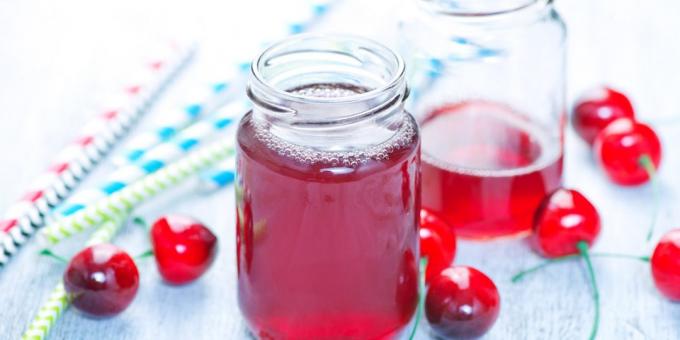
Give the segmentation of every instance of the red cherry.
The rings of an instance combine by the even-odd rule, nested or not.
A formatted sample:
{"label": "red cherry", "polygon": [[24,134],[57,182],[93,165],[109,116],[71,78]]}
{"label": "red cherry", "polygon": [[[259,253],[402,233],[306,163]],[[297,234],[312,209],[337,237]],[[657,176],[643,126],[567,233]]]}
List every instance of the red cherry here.
{"label": "red cherry", "polygon": [[430,283],[425,302],[425,314],[432,328],[437,335],[446,338],[472,338],[482,336],[492,327],[498,316],[500,308],[500,298],[496,285],[483,273],[471,267],[455,266],[446,269]]}
{"label": "red cherry", "polygon": [[543,256],[551,258],[580,253],[576,245],[583,240],[591,247],[600,232],[600,217],[595,207],[582,194],[575,190],[560,188],[555,191],[545,198],[537,210],[534,219],[534,232],[531,239],[534,249]]}
{"label": "red cherry", "polygon": [[454,259],[456,251],[456,238],[452,228],[439,217],[428,210],[422,209],[420,212],[420,228],[419,233],[421,257],[426,257],[428,260],[426,274],[426,281],[428,282],[439,274],[443,270],[450,266]]}
{"label": "red cherry", "polygon": [[641,162],[644,156],[649,157],[655,170],[658,168],[661,160],[661,146],[658,136],[650,127],[627,118],[622,118],[613,122],[598,135],[594,144],[596,158],[611,180],[622,185],[636,185],[644,183],[650,179],[650,175]]}
{"label": "red cherry", "polygon": [[151,231],[152,246],[158,269],[162,277],[171,284],[184,284],[194,281],[208,269],[214,260],[217,250],[217,238],[211,231],[200,222],[192,218],[178,215],[169,215],[159,218],[153,225]]}
{"label": "red cherry", "polygon": [[111,244],[99,244],[84,249],[76,255],[69,263],[63,278],[65,290],[69,295],[73,305],[79,310],[92,316],[105,317],[118,314],[127,308],[136,295],[139,285],[139,275],[138,270],[133,260],[126,252]]}
{"label": "red cherry", "polygon": [[676,229],[669,232],[663,236],[654,251],[651,261],[652,274],[656,287],[664,296],[673,301],[680,301],[680,229]]}
{"label": "red cherry", "polygon": [[596,137],[608,124],[617,119],[625,117],[633,119],[635,118],[634,110],[630,101],[624,94],[607,87],[599,87],[591,89],[587,92],[576,102],[572,116],[572,123],[576,131],[587,143],[592,145]]}

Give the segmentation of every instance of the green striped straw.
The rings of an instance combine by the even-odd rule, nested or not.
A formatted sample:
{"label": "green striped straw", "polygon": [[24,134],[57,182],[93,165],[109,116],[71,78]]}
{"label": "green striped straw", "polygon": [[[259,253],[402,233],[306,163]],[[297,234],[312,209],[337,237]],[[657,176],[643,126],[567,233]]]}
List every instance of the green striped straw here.
{"label": "green striped straw", "polygon": [[23,340],[42,340],[47,336],[51,328],[64,311],[69,305],[68,296],[64,288],[63,282],[60,279],[60,281],[51,293],[47,301],[42,306],[22,337]]}
{"label": "green striped straw", "polygon": [[163,191],[169,188],[176,186],[191,176],[210,167],[234,154],[233,138],[225,138],[193,153],[152,174],[145,176],[131,185],[67,217],[63,218],[43,229],[42,234],[49,244],[55,244],[75,234],[95,226],[124,212],[130,210]]}
{"label": "green striped straw", "polygon": [[[50,294],[48,299],[40,308],[37,314],[22,337],[23,340],[41,340],[46,338],[52,327],[62,314],[69,307],[70,303],[62,281],[60,281]],[[106,243],[110,241],[120,229],[124,221],[124,217],[118,215],[111,219],[104,222],[100,228],[95,231],[86,243],[86,247],[97,244]]]}

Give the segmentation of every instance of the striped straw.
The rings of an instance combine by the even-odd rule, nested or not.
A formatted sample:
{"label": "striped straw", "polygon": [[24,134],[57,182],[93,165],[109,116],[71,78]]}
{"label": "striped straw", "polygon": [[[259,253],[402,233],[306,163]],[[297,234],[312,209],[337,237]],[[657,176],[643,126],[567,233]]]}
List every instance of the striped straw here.
{"label": "striped straw", "polygon": [[316,23],[320,18],[326,14],[335,1],[336,2],[339,0],[309,0],[308,3],[310,10],[306,11],[296,11],[295,15],[298,16],[293,18],[286,24],[287,34],[297,34],[302,33],[310,29],[312,25]]}
{"label": "striped straw", "polygon": [[[333,3],[339,0],[309,0],[308,4],[311,10],[309,11],[301,11],[297,12],[298,17],[294,18],[285,24],[285,28],[278,31],[285,32],[284,36],[287,35],[303,33],[311,28],[315,22],[316,22],[328,12]],[[235,160],[231,158],[200,174],[197,183],[197,188],[200,192],[209,193],[216,191],[227,186],[233,182],[235,177]],[[239,69],[243,72],[248,72],[251,60],[247,60],[240,63]]]}
{"label": "striped straw", "polygon": [[170,163],[184,156],[202,144],[214,139],[223,131],[227,129],[235,120],[248,110],[249,104],[244,101],[236,101],[224,107],[213,117],[208,120],[200,121],[183,130],[173,139],[165,143],[160,144],[150,150],[138,162],[120,168],[111,174],[105,184],[99,188],[82,190],[68,200],[61,212],[61,216],[69,216],[83,209],[89,204],[111,195],[119,191],[143,177],[161,169]]}
{"label": "striped straw", "polygon": [[[197,99],[188,100],[185,105],[172,114],[152,130],[138,135],[128,142],[120,155],[112,159],[115,165],[122,166],[137,161],[151,148],[170,139],[181,130],[195,121],[218,108],[223,102],[225,97],[223,94],[229,86],[230,82],[225,80],[212,83],[208,90]],[[284,35],[301,33],[307,30],[327,12],[333,2],[338,0],[308,0],[310,10],[296,13],[297,17],[289,21],[283,29],[279,29]],[[238,71],[242,73],[249,71],[250,61],[249,57],[238,63]]]}
{"label": "striped straw", "polygon": [[40,308],[37,314],[22,337],[23,340],[41,340],[45,338],[58,318],[62,315],[63,311],[70,305],[69,300],[62,281],[60,281],[50,294],[47,300]]}
{"label": "striped straw", "polygon": [[60,152],[46,172],[39,177],[29,191],[17,203],[10,207],[4,219],[0,223],[0,268],[6,264],[11,256],[17,252],[20,246],[24,244],[36,229],[44,225],[46,217],[50,210],[64,200],[80,181],[105,157],[108,152],[128,131],[147,109],[149,104],[155,100],[189,62],[196,48],[192,47],[176,47],[172,55],[164,59],[156,59],[143,69],[152,77],[145,77],[149,82],[131,84],[124,89],[127,95],[124,102],[116,109],[103,111],[92,123],[86,124],[79,138],[73,143]]}
{"label": "striped straw", "polygon": [[121,166],[127,165],[140,159],[153,147],[172,138],[180,131],[194,122],[211,113],[223,105],[226,98],[225,94],[230,86],[229,81],[213,81],[207,86],[200,86],[201,90],[199,93],[191,95],[187,100],[182,100],[185,104],[173,111],[163,115],[162,120],[153,130],[144,132],[137,135],[128,142],[123,149],[120,155],[116,155],[113,159],[114,164]]}
{"label": "striped straw", "polygon": [[[50,294],[47,300],[39,309],[37,314],[21,338],[24,340],[41,340],[46,338],[53,326],[70,304],[68,295],[64,288],[63,281],[60,281]],[[86,247],[109,242],[118,232],[123,224],[123,216],[116,216],[116,219],[106,221],[100,228],[95,231],[86,243]]]}
{"label": "striped straw", "polygon": [[[303,5],[307,6],[306,10],[300,10],[293,13],[287,13],[287,21],[280,26],[273,30],[273,34],[269,35],[267,40],[262,42],[261,46],[253,45],[252,47],[259,49],[270,44],[274,41],[281,39],[293,34],[297,34],[305,32],[312,28],[321,18],[327,14],[333,5],[342,0],[306,0]],[[255,52],[246,48],[239,51],[241,57],[235,58],[239,61],[236,68],[242,73],[246,73],[250,70],[251,62]]]}
{"label": "striped straw", "polygon": [[132,184],[109,196],[67,217],[62,218],[53,224],[43,229],[41,234],[48,243],[55,244],[79,232],[97,225],[103,221],[135,207],[167,189],[176,186],[193,175],[209,167],[226,158],[234,153],[232,138],[227,138],[213,143],[152,174],[148,175]]}
{"label": "striped straw", "polygon": [[216,191],[229,185],[235,180],[235,159],[232,157],[218,164],[214,168],[201,173],[199,176],[197,185],[199,190],[204,193],[210,193]]}
{"label": "striped straw", "polygon": [[414,75],[410,82],[412,86],[411,91],[412,102],[417,104],[423,95],[425,93],[435,85],[437,81],[444,73],[448,64],[458,62],[480,62],[490,58],[499,57],[505,54],[503,50],[489,48],[473,40],[464,37],[456,36],[452,36],[449,41],[446,57],[442,58],[435,57],[425,58],[421,58],[420,62],[416,62],[414,66],[416,70]]}
{"label": "striped straw", "polygon": [[[312,26],[312,24],[326,14],[331,5],[339,0],[312,0],[308,2],[311,9],[310,13],[303,12],[303,16],[300,18],[296,18],[286,25],[287,29],[283,31],[287,34],[299,33],[308,29]],[[239,63],[241,72],[249,69],[245,66],[250,64],[249,60],[247,63]]]}

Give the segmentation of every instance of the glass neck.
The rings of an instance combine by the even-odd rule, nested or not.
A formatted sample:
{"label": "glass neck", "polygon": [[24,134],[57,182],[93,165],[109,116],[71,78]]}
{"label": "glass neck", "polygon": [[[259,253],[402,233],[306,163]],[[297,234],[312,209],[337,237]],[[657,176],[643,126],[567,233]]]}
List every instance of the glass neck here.
{"label": "glass neck", "polygon": [[363,38],[340,36],[300,35],[281,42],[267,49],[253,64],[247,93],[253,103],[253,119],[269,124],[272,134],[294,143],[325,148],[336,146],[340,143],[374,144],[389,139],[398,129],[402,121],[403,104],[408,92],[406,87],[403,62],[394,52],[379,44]]}

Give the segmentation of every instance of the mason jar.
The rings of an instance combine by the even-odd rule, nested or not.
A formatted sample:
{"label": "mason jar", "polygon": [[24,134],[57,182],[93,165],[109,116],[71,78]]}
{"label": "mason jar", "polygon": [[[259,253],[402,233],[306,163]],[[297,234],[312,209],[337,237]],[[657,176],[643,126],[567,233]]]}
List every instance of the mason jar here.
{"label": "mason jar", "polygon": [[532,217],[542,198],[561,185],[565,118],[565,27],[550,0],[409,0],[399,23],[400,48],[406,62],[412,94],[407,107],[416,117],[420,125],[422,137],[422,203],[424,208],[438,214],[452,225],[460,237],[480,239],[529,234]]}
{"label": "mason jar", "polygon": [[261,339],[320,339],[334,337],[362,339],[400,336],[414,315],[418,294],[418,220],[420,205],[420,143],[416,121],[404,108],[407,90],[402,59],[389,49],[371,40],[345,36],[302,35],[292,37],[268,48],[253,62],[247,91],[254,107],[240,122],[237,137],[237,240],[238,298],[241,311],[252,333]]}

